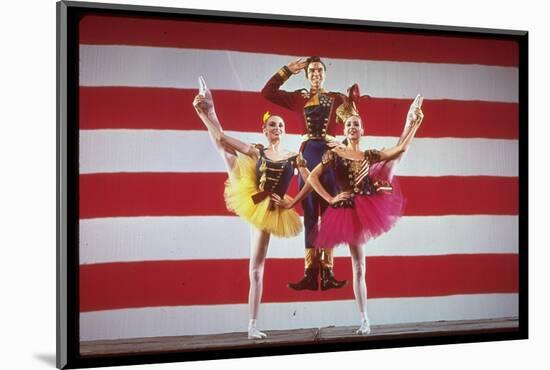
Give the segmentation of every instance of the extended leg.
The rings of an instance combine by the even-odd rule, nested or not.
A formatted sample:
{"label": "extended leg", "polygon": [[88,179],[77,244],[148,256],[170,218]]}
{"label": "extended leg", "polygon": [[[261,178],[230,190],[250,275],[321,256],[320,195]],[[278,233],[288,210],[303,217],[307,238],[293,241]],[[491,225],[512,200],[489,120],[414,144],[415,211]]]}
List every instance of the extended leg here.
{"label": "extended leg", "polygon": [[232,149],[228,148],[221,142],[217,133],[223,131],[219,122],[214,112],[213,114],[209,114],[210,119],[208,123],[204,122],[208,129],[208,133],[211,141],[214,146],[219,153],[223,160],[228,174],[233,168],[235,163],[236,157],[236,153]]}
{"label": "extended leg", "polygon": [[229,173],[233,168],[235,164],[236,154],[234,150],[225,146],[221,140],[223,129],[216,114],[211,94],[204,84],[204,80],[201,79],[204,88],[203,95],[205,96],[197,95],[193,103],[199,117],[205,126],[207,127],[210,139],[216,149],[220,154],[228,172]]}
{"label": "extended leg", "polygon": [[[404,141],[410,130],[413,122],[413,116],[415,109],[421,108],[423,98],[418,94],[411,104],[405,120],[404,128],[397,143],[398,145]],[[386,180],[391,182],[396,171],[397,167],[399,163],[404,157],[406,153],[402,153],[396,158],[384,164],[386,167],[387,178]]]}

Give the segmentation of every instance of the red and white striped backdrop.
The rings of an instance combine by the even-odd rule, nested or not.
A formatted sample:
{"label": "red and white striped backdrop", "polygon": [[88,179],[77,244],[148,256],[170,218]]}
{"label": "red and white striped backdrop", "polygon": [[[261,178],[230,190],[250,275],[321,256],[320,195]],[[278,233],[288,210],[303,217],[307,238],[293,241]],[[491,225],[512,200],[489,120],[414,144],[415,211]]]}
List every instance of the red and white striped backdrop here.
{"label": "red and white striped backdrop", "polygon": [[[298,56],[321,55],[328,66],[326,88],[343,92],[355,81],[373,98],[359,106],[367,125],[363,146],[377,148],[393,144],[401,131],[408,106],[417,93],[425,95],[425,121],[397,173],[408,201],[406,215],[390,233],[367,245],[368,312],[373,324],[517,316],[518,310],[518,52],[516,43],[496,40],[307,29],[292,29],[281,27],[88,16],[80,22],[80,334],[83,340],[245,331],[247,316],[249,226],[226,210],[223,199],[224,166],[190,104],[197,91],[197,76],[204,76],[213,93],[221,123],[233,135],[250,142],[262,142],[259,119],[265,110],[282,113],[287,123],[286,148],[297,150],[303,123],[296,116],[265,101],[259,92],[268,78],[284,64]],[[262,330],[356,324],[358,315],[351,286],[326,292],[296,292],[286,289],[286,282],[298,280],[303,272],[303,235],[292,239],[273,239],[269,248],[262,308],[259,323]],[[351,268],[347,249],[337,250],[336,276],[351,280]],[[302,74],[284,84],[288,91],[306,86]],[[291,195],[298,190],[293,182]]]}

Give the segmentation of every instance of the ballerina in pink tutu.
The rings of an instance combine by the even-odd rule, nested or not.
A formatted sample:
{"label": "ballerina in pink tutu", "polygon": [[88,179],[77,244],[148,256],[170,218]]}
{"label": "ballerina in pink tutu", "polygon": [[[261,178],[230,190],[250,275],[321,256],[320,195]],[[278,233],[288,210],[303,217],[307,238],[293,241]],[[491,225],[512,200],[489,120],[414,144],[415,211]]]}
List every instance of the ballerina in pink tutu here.
{"label": "ballerina in pink tutu", "polygon": [[[328,248],[348,244],[352,259],[353,277],[353,289],[361,315],[361,325],[356,334],[370,334],[370,325],[367,317],[364,243],[390,230],[403,213],[405,202],[397,180],[393,178],[393,167],[407,149],[422,121],[423,114],[420,108],[422,99],[419,95],[412,104],[408,114],[404,131],[396,146],[386,149],[361,151],[358,146],[364,131],[362,120],[350,94],[350,100],[337,108],[337,115],[344,124],[345,143],[326,152],[320,164],[313,169],[308,180],[318,194],[332,206],[326,210],[317,227],[310,232],[309,240],[316,247]],[[330,167],[334,171],[337,193],[334,197],[323,187],[319,179],[322,173]]]}

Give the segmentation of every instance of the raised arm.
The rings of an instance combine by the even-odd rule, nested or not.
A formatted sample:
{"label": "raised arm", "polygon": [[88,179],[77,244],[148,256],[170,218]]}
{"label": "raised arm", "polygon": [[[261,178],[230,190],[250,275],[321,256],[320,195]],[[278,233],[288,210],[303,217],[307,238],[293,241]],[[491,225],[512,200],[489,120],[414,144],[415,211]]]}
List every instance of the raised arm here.
{"label": "raised arm", "polygon": [[298,58],[283,67],[268,80],[261,92],[264,97],[273,103],[294,111],[298,111],[302,109],[301,103],[302,99],[300,94],[295,92],[288,92],[280,89],[283,84],[293,75],[298,73],[307,66],[307,62],[302,58]]}
{"label": "raised arm", "polygon": [[[380,161],[385,161],[394,159],[407,150],[421,123],[424,117],[421,109],[419,107],[415,112],[415,116],[416,120],[412,122],[408,132],[399,140],[398,144],[393,147],[377,151],[376,158],[370,158],[372,163]],[[363,152],[359,151],[354,151],[342,144],[338,145],[333,144],[333,148],[330,150],[344,158],[354,160],[361,160],[366,159],[370,151]]]}

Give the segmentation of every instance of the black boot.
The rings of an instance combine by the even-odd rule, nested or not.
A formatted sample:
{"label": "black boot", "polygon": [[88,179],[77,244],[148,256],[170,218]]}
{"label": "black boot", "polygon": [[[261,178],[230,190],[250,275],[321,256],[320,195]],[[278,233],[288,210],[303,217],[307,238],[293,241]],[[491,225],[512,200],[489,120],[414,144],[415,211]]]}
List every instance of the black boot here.
{"label": "black boot", "polygon": [[319,270],[316,268],[307,268],[304,273],[304,277],[300,281],[296,283],[288,283],[288,288],[295,290],[313,290],[313,291],[318,289],[318,274]]}
{"label": "black boot", "polygon": [[325,267],[323,267],[321,273],[321,290],[326,290],[334,288],[341,288],[348,284],[346,280],[340,281],[335,279],[332,269]]}

